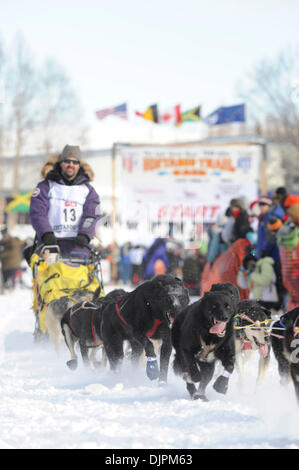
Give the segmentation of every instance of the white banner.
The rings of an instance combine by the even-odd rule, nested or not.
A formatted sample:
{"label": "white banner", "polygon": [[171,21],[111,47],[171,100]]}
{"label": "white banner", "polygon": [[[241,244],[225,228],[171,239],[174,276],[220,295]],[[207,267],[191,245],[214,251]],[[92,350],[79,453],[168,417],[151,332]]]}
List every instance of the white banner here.
{"label": "white banner", "polygon": [[179,180],[192,181],[192,180],[208,182],[223,181],[235,182],[248,181],[257,182],[259,179],[261,164],[261,148],[257,145],[194,145],[190,146],[155,146],[141,147],[127,146],[119,149],[123,162],[123,175],[127,178],[151,182],[159,180],[162,184],[170,181]]}
{"label": "white banner", "polygon": [[122,201],[123,205],[122,213],[124,218],[134,220],[139,220],[147,214],[152,220],[171,221],[181,221],[192,218],[200,219],[206,223],[215,222],[218,216],[224,213],[232,198],[242,198],[247,206],[257,198],[261,159],[261,151],[259,146],[236,145],[232,146],[197,146],[186,147],[124,147],[119,149],[123,165],[122,173],[123,193]]}

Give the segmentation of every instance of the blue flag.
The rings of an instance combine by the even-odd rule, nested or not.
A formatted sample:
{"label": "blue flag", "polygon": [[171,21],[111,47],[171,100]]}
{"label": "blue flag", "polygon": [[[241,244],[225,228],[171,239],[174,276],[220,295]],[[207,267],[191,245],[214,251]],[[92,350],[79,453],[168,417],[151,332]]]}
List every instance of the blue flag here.
{"label": "blue flag", "polygon": [[226,107],[221,107],[216,110],[204,118],[204,122],[210,126],[224,124],[234,122],[245,122],[245,107],[244,103],[239,105],[232,106]]}

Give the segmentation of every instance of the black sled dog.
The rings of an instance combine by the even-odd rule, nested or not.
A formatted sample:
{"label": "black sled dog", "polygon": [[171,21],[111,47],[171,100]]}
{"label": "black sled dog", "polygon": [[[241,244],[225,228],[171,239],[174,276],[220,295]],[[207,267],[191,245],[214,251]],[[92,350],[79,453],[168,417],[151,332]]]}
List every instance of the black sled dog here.
{"label": "black sled dog", "polygon": [[[92,301],[83,301],[74,305],[66,311],[61,320],[61,330],[68,348],[71,354],[71,358],[67,363],[68,367],[74,371],[78,365],[78,358],[75,349],[76,343],[79,343],[82,359],[85,366],[89,366],[91,361],[97,369],[99,366],[104,367],[106,364],[106,356],[103,348],[103,344],[101,332],[102,314],[106,306],[123,298],[128,294],[123,289],[115,289],[105,296],[96,298]],[[96,354],[101,349],[102,351],[102,361],[100,364],[96,358]]]}
{"label": "black sled dog", "polygon": [[[142,353],[144,350],[147,360],[146,369],[147,376],[152,380],[159,378],[159,384],[166,384],[169,362],[172,349],[170,329],[176,315],[189,301],[189,295],[181,280],[170,275],[161,275],[144,282],[128,294],[126,298],[111,304],[103,311],[102,324],[102,338],[111,369],[115,371],[119,368],[124,357],[123,344],[126,340],[130,342],[132,351],[131,359],[136,366]],[[159,368],[156,354],[151,339],[161,339],[160,358],[160,368]]]}
{"label": "black sled dog", "polygon": [[[217,392],[225,394],[228,388],[229,376],[233,372],[235,361],[235,346],[233,325],[234,317],[239,299],[239,291],[233,284],[228,284],[213,285],[210,291],[205,293],[201,299],[186,307],[175,319],[171,333],[173,346],[175,350],[175,356],[173,364],[174,371],[177,375],[181,375],[186,382],[187,389],[192,399],[201,399],[207,402],[206,387],[212,379],[214,373],[216,360],[220,360],[224,368],[223,373],[216,380],[213,386]],[[196,386],[196,382],[200,382],[197,390]]]}
{"label": "black sled dog", "polygon": [[282,385],[286,385],[291,379],[294,386],[297,401],[299,406],[299,306],[282,315],[271,327],[271,342],[274,354],[275,357],[278,363],[278,369],[280,377],[280,381]]}

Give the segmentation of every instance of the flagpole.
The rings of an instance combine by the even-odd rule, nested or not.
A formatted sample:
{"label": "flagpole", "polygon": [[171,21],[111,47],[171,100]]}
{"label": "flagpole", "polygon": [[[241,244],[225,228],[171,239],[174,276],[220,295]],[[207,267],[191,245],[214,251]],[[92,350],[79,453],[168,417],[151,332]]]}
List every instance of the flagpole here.
{"label": "flagpole", "polygon": [[116,161],[117,143],[113,143],[111,155],[111,173],[112,181],[111,179],[112,187],[112,211],[111,215],[112,215],[111,219],[112,231],[112,254],[111,273],[111,277],[113,281],[117,281],[117,253],[116,230],[116,218],[117,214],[116,201]]}
{"label": "flagpole", "polygon": [[265,142],[261,144],[262,148],[262,159],[261,170],[260,189],[261,193],[265,195],[267,194],[267,150],[267,146],[266,142]]}

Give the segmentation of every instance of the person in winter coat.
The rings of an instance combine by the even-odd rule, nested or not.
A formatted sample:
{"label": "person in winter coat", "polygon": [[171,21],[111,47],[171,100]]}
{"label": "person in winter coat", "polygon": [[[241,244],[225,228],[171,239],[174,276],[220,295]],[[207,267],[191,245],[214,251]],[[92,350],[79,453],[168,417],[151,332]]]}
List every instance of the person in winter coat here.
{"label": "person in winter coat", "polygon": [[234,242],[239,239],[245,239],[248,232],[252,231],[249,220],[248,214],[245,208],[243,200],[240,198],[235,198],[230,201],[230,205],[226,212],[228,218],[225,226],[221,234],[222,240],[228,245]]}
{"label": "person in winter coat", "polygon": [[169,262],[167,254],[167,240],[164,238],[157,238],[149,248],[144,255],[143,259],[144,271],[144,279],[147,280],[152,278],[156,274],[155,269],[155,261],[160,260],[164,263],[166,270],[169,268]]}
{"label": "person in winter coat", "polygon": [[279,295],[281,306],[283,305],[284,297],[286,293],[283,283],[281,269],[281,264],[279,250],[276,235],[270,227],[273,220],[277,220],[278,224],[282,223],[285,215],[284,210],[278,202],[272,201],[272,199],[266,196],[261,196],[259,199],[259,204],[260,212],[258,229],[257,234],[256,257],[259,259],[266,256],[273,258],[274,262],[274,267],[276,275],[276,284]]}
{"label": "person in winter coat", "polygon": [[250,254],[244,257],[243,264],[238,273],[237,280],[239,287],[249,290],[249,298],[257,301],[266,308],[271,309],[275,314],[279,310],[280,306],[276,283],[276,277],[273,258],[267,256],[258,260],[255,256]]}
{"label": "person in winter coat", "polygon": [[250,225],[249,218],[248,214],[245,208],[243,201],[240,199],[233,199],[233,202],[231,203],[232,209],[232,215],[235,221],[233,228],[233,242],[239,239],[245,239],[248,232],[252,232],[252,229]]}
{"label": "person in winter coat", "polygon": [[21,267],[22,257],[21,248],[24,242],[18,238],[9,235],[5,228],[2,232],[2,239],[0,242],[0,257],[2,268],[2,273],[4,286],[10,287],[14,287],[15,278],[18,271]]}
{"label": "person in winter coat", "polygon": [[[284,202],[288,195],[287,189],[284,187],[277,187],[275,191],[273,197],[273,202],[275,203],[279,203],[282,208],[284,207]],[[287,215],[284,219],[285,222],[287,219]]]}
{"label": "person in winter coat", "polygon": [[229,245],[223,240],[222,236],[222,232],[227,222],[227,216],[225,215],[218,218],[217,223],[210,227],[210,240],[208,244],[208,248],[206,260],[212,264],[218,257],[222,253],[227,250]]}
{"label": "person in winter coat", "polygon": [[201,276],[204,266],[206,259],[202,256],[198,250],[191,249],[188,254],[184,260],[182,271],[184,285],[188,288],[190,295],[200,295],[200,282]]}
{"label": "person in winter coat", "polygon": [[[51,169],[50,165],[43,181],[38,184],[32,195],[30,205],[30,217],[31,223],[36,233],[36,244],[54,245],[59,244],[62,255],[68,255],[79,247],[84,254],[89,252],[84,248],[95,235],[96,225],[100,217],[100,201],[97,193],[90,183],[91,179],[86,170],[81,158],[81,152],[78,146],[66,145],[63,150],[58,160]],[[70,237],[74,238],[74,242],[61,239]]]}
{"label": "person in winter coat", "polygon": [[271,232],[268,228],[267,225],[270,219],[274,217],[283,220],[285,214],[283,209],[278,202],[273,205],[271,199],[265,196],[261,196],[259,200],[260,213],[258,229],[257,234],[257,241],[256,254],[258,259],[265,255],[272,257],[276,263],[280,262],[279,255],[279,250],[277,245],[276,238],[272,236]]}
{"label": "person in winter coat", "polygon": [[135,245],[137,246],[133,246],[130,250],[130,260],[132,268],[131,275],[131,281],[133,285],[136,285],[140,283],[143,279],[143,258],[145,251],[145,247],[140,245]]}
{"label": "person in winter coat", "polygon": [[299,223],[299,195],[290,194],[285,197],[283,204],[283,207],[289,219],[294,222],[298,227]]}
{"label": "person in winter coat", "polygon": [[131,242],[127,242],[121,247],[120,252],[120,275],[122,282],[126,285],[131,279],[131,275],[132,269],[130,257],[130,251],[132,247]]}

